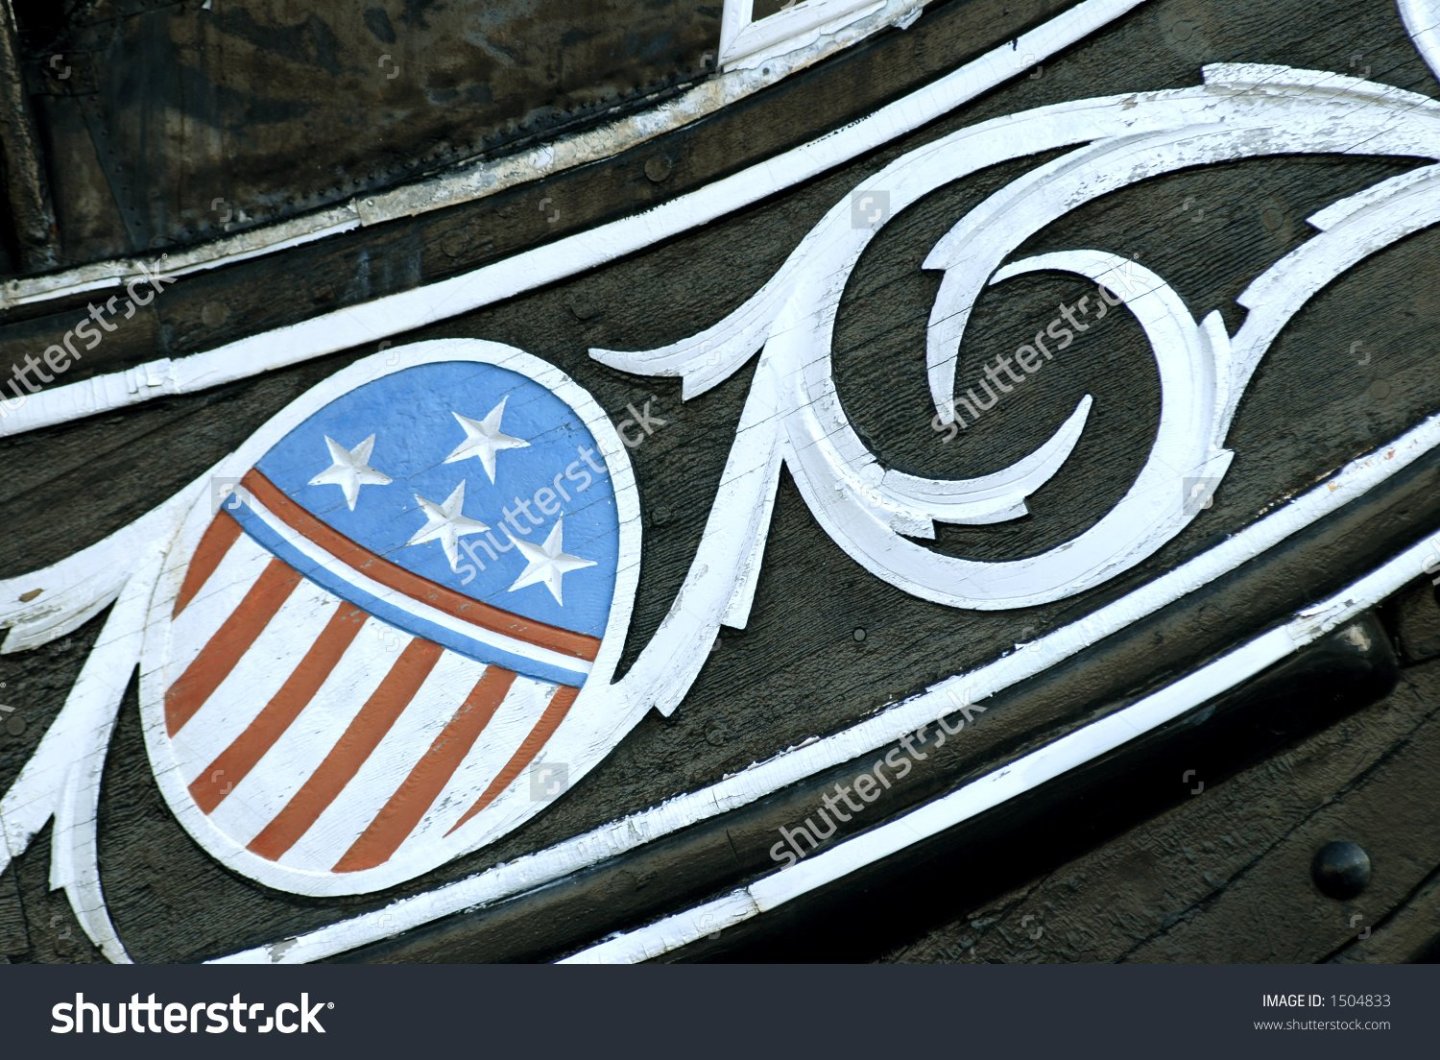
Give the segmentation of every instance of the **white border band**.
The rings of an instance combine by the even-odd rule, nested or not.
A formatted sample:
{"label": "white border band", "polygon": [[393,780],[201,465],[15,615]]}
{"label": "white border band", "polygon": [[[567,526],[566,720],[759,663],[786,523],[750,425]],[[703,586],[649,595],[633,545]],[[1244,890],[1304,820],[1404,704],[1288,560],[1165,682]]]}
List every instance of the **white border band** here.
{"label": "white border band", "polygon": [[1439,531],[1336,594],[1298,613],[1289,621],[1232,650],[1149,696],[995,769],[944,796],[717,899],[609,939],[565,959],[562,963],[637,963],[653,959],[772,910],[975,817],[1177,719],[1282,660],[1375,605],[1433,568],[1440,549]]}
{"label": "white border band", "polygon": [[345,308],[185,357],[148,362],[135,368],[44,389],[0,419],[0,438],[168,396],[192,393],[381,340],[496,303],[589,270],[752,205],[765,197],[798,185],[915,130],[1086,37],[1148,0],[1083,0],[1042,25],[986,53],[941,78],[843,128],[843,135],[826,135],[648,210],[536,247],[452,278]]}
{"label": "white border band", "polygon": [[[1056,665],[1232,571],[1350,503],[1440,448],[1440,418],[1437,414],[1390,443],[1346,465],[1328,479],[1209,550],[1095,612],[968,673],[956,675],[845,730],[789,750],[733,776],[476,875],[311,932],[219,958],[218,963],[305,963],[332,957],[450,915],[484,906],[533,890],[699,822],[739,808],[815,774],[873,752],[967,704],[976,703]],[[731,895],[724,907],[707,911],[714,918],[704,934],[715,932],[748,901]],[[1410,578],[1392,564],[1357,585],[1367,589]],[[1337,600],[1308,620],[1321,623],[1350,604],[1343,593]],[[1432,565],[1440,558],[1440,544],[1431,537],[1424,547]],[[1207,684],[1212,696],[1220,687]]]}

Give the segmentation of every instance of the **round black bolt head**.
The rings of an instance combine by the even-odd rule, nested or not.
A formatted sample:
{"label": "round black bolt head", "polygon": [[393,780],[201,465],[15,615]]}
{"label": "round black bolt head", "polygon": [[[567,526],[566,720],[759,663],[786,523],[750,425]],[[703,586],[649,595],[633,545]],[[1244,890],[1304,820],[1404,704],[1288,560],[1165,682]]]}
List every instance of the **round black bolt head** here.
{"label": "round black bolt head", "polygon": [[1371,861],[1365,850],[1356,843],[1348,841],[1335,841],[1325,844],[1316,854],[1312,863],[1312,876],[1317,887],[1326,896],[1336,899],[1348,899],[1359,895],[1368,884],[1371,876]]}

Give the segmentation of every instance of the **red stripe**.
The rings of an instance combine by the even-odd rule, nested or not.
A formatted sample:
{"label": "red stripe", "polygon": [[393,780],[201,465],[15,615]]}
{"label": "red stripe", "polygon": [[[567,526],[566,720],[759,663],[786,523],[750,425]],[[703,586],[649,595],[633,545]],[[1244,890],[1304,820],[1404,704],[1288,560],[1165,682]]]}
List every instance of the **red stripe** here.
{"label": "red stripe", "polygon": [[243,487],[291,530],[323,549],[347,567],[361,572],[376,582],[470,624],[520,640],[528,644],[589,661],[598,655],[599,640],[496,608],[421,577],[369,551],[314,517],[285,494],[258,470],[252,470],[242,480]]}
{"label": "red stripe", "polygon": [[206,529],[192,557],[173,609],[173,617],[181,613],[212,575],[241,533],[240,525],[227,513],[222,510]]}
{"label": "red stripe", "polygon": [[338,873],[358,871],[374,867],[387,861],[413,831],[450,781],[512,688],[516,675],[502,668],[489,667],[456,713],[390,799],[332,870]]}
{"label": "red stripe", "polygon": [[579,693],[579,688],[561,686],[554,694],[541,717],[506,765],[476,802],[446,834],[452,834],[491,804],[530,763],[544,746],[569,711]]}
{"label": "red stripe", "polygon": [[273,861],[277,860],[297,842],[354,777],[415,695],[440,658],[443,649],[431,642],[413,639],[316,770],[274,819],[248,844],[251,851]]}
{"label": "red stripe", "polygon": [[245,597],[182,675],[167,691],[165,706],[167,731],[172,738],[210,697],[252,645],[301,580],[298,573],[280,561],[272,559]]}
{"label": "red stripe", "polygon": [[282,687],[247,727],[190,786],[190,793],[203,812],[210,814],[253,768],[308,705],[355,639],[368,615],[342,601],[320,635]]}

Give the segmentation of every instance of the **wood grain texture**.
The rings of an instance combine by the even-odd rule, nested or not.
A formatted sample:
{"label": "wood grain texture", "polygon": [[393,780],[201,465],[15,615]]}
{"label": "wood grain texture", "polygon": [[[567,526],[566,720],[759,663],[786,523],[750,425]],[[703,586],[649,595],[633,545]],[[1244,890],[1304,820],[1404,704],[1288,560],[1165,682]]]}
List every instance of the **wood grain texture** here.
{"label": "wood grain texture", "polygon": [[[195,959],[269,941],[490,866],[707,783],[811,737],[836,731],[894,700],[1093,609],[1232,534],[1279,500],[1440,407],[1432,350],[1440,314],[1432,280],[1440,236],[1429,232],[1389,249],[1323,294],[1279,340],[1244,401],[1229,442],[1238,458],[1212,509],[1151,562],[1085,597],[1012,614],[970,615],[915,600],[865,574],[822,535],[790,483],[783,481],[751,625],[724,635],[686,703],[671,719],[651,717],[575,791],[505,841],[383,896],[323,902],[263,891],[217,866],[177,826],[153,785],[132,700],[125,705],[108,764],[101,813],[101,866],[120,933],[139,960]],[[761,285],[819,216],[891,159],[952,129],[1047,102],[1196,83],[1201,61],[1248,60],[1346,72],[1356,54],[1385,82],[1433,94],[1436,83],[1408,43],[1390,4],[1279,0],[1255,9],[1159,0],[1021,80],[843,170],[721,222],[568,282],[406,336],[477,336],[519,345],[570,372],[616,420],[646,400],[667,423],[632,452],[647,519],[646,555],[627,659],[653,634],[693,555],[749,381],[748,371],[697,401],[683,404],[677,387],[629,378],[589,361],[588,347],[637,348],[675,340],[717,320]],[[717,118],[608,163],[484,202],[181,281],[75,369],[95,373],[195,349],[422,282],[672,195],[890,99],[1060,4],[942,3],[905,33],[891,33]],[[1153,364],[1137,327],[1121,317],[1105,321],[961,438],[944,444],[931,428],[920,353],[936,279],[918,267],[931,244],[968,208],[1028,168],[1011,164],[931,196],[885,228],[850,280],[837,329],[836,372],[847,409],[885,460],[917,474],[989,472],[1036,446],[1086,392],[1097,399],[1090,426],[1066,469],[1034,499],[1032,517],[1011,525],[943,530],[941,548],[981,559],[1033,554],[1082,530],[1121,495],[1137,471],[1159,412]],[[1372,500],[1057,673],[1001,702],[908,796],[937,792],[987,761],[1079,724],[1104,704],[1139,691],[1356,576],[1435,523],[1438,469],[1429,461]],[[127,523],[200,474],[306,387],[372,350],[356,350],[260,379],[2,442],[0,574],[39,568]],[[1161,179],[1109,197],[1041,233],[1026,253],[1088,245],[1130,255],[1170,279],[1196,311],[1216,307],[1235,325],[1235,297],[1258,272],[1305,238],[1308,213],[1405,167],[1358,157],[1244,162]],[[1203,901],[1204,871],[1224,882],[1293,827],[1298,797],[1265,789],[1252,835],[1239,808],[1209,795],[1186,805],[1165,850],[1211,844],[1183,892],[1139,895],[1120,923],[1077,906],[1074,953],[1094,934],[1111,960],[1143,941],[1162,960],[1206,959],[1224,930],[1161,932],[1165,916]],[[613,900],[613,928],[645,917],[657,892],[668,902],[765,867],[774,830],[762,817],[673,843],[695,872],[670,881],[666,861],[615,867],[604,886],[566,898],[595,912]],[[0,660],[3,694],[24,711],[26,731],[0,741],[0,786],[9,784],[63,698],[98,627],[93,622],[64,643]],[[959,384],[972,385],[990,352],[1012,349],[1086,290],[1074,281],[1030,276],[989,291],[973,316]],[[42,836],[9,874],[24,908],[26,960],[84,958],[61,899],[46,893],[48,846]],[[1045,934],[1066,938],[1062,896],[1124,898],[1125,865],[1146,856],[1119,847],[1072,888],[1041,892],[1057,911]],[[84,305],[70,304],[7,319],[0,346],[12,362],[71,327]],[[424,957],[494,953],[482,915],[448,927]],[[981,953],[1026,960],[1031,940],[1009,923]],[[537,954],[556,942],[500,915],[517,953]],[[892,955],[925,960],[959,945],[945,932]],[[659,185],[644,176],[644,161],[659,152],[674,161],[671,176]],[[1382,892],[1393,909],[1425,878],[1417,864],[1407,887]],[[534,206],[544,193],[563,209],[553,230]],[[1300,952],[1299,920],[1273,952]],[[1349,780],[1321,771],[1312,786],[1343,785]],[[1344,942],[1326,923],[1324,956]]]}
{"label": "wood grain texture", "polygon": [[39,135],[25,87],[20,45],[13,6],[8,3],[0,6],[0,146],[9,215],[5,232],[11,245],[4,248],[7,258],[12,252],[29,271],[38,271],[56,265],[57,232]]}
{"label": "wood grain texture", "polygon": [[[888,952],[886,959],[908,961],[1099,961],[1310,962],[1339,959],[1414,960],[1437,941],[1434,883],[1440,852],[1432,813],[1438,791],[1434,765],[1440,750],[1440,669],[1432,665],[1406,672],[1396,694],[1225,782],[1209,786],[1182,805],[977,907],[958,911],[954,920]],[[1321,845],[1341,837],[1360,843],[1370,855],[1375,875],[1366,891],[1350,902],[1326,898],[1311,883],[1310,862]]]}
{"label": "wood grain texture", "polygon": [[239,6],[108,0],[69,8],[63,19],[35,4],[21,8],[30,93],[45,98],[52,177],[61,216],[81,223],[62,229],[63,264],[186,244],[341,202],[462,160],[509,151],[590,123],[612,111],[652,104],[713,71],[719,36],[719,7],[667,1],[639,4],[608,0],[577,5],[559,0],[507,0],[480,5],[384,0],[358,5],[319,5],[273,0]]}

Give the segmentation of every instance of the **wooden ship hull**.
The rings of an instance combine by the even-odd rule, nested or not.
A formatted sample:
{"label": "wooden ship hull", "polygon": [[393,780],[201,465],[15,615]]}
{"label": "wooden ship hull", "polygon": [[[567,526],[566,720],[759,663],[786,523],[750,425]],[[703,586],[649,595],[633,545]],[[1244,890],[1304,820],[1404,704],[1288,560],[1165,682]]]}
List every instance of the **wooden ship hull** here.
{"label": "wooden ship hull", "polygon": [[1440,211],[1440,7],[1431,0],[1276,0],[1258,9],[1214,0],[730,0],[712,7],[631,2],[335,5],[96,2],[58,13],[2,0],[3,145],[8,209],[0,300],[0,629],[0,957],[15,962],[434,962],[702,960],[984,962],[1406,962],[1440,957],[1440,714],[1440,376],[1433,369]]}

